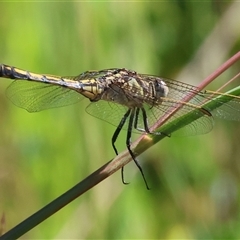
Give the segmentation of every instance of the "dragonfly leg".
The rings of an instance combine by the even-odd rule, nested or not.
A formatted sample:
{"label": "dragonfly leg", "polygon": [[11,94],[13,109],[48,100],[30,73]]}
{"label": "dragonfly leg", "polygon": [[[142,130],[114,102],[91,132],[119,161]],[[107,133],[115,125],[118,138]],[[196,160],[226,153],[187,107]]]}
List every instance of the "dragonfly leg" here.
{"label": "dragonfly leg", "polygon": [[138,127],[138,123],[140,108],[137,108],[136,110],[134,124],[134,128],[139,131],[142,132],[148,133],[149,134],[153,134],[149,129],[148,125],[147,114],[144,108],[141,108],[143,121],[144,128],[140,128]]}
{"label": "dragonfly leg", "polygon": [[[131,111],[131,109],[129,109],[124,115],[119,124],[112,137],[112,145],[114,150],[117,156],[118,154],[118,153],[117,149],[115,145],[115,143],[119,134],[122,129],[122,128],[124,125]],[[128,183],[124,181],[124,167],[122,167],[121,170],[121,177],[123,184],[128,184]]]}
{"label": "dragonfly leg", "polygon": [[150,190],[149,186],[148,185],[143,171],[134,154],[131,149],[131,139],[133,124],[136,123],[136,119],[134,122],[134,117],[136,117],[135,110],[138,115],[138,112],[140,111],[133,109],[131,112],[129,120],[129,123],[127,131],[127,135],[126,142],[127,148],[132,158],[139,170],[142,176],[145,183],[147,189]]}
{"label": "dragonfly leg", "polygon": [[122,128],[124,125],[131,111],[131,109],[129,109],[124,115],[119,124],[112,137],[112,146],[117,156],[118,154],[118,153],[117,149],[115,145],[115,143],[121,130],[122,130]]}
{"label": "dragonfly leg", "polygon": [[148,124],[147,116],[146,112],[144,108],[141,108],[143,118],[144,128],[147,133],[151,133],[149,129]]}
{"label": "dragonfly leg", "polygon": [[145,132],[146,132],[150,134],[165,135],[163,136],[170,137],[170,134],[167,134],[163,132],[159,132],[159,133],[152,132],[149,130],[147,116],[146,112],[144,108],[141,108],[143,119],[144,126]]}
{"label": "dragonfly leg", "polygon": [[136,108],[134,123],[134,128],[139,131],[141,132],[152,133],[149,130],[147,120],[147,115],[144,108],[141,108],[143,115],[144,128],[140,128],[138,127],[138,123],[140,108]]}
{"label": "dragonfly leg", "polygon": [[143,120],[144,129],[139,128],[137,127],[138,121],[138,117],[140,109],[138,108],[136,112],[136,115],[134,124],[134,128],[142,132],[144,132],[150,134],[163,135],[167,137],[171,137],[171,134],[169,134],[162,132],[152,132],[149,130],[148,123],[147,114],[145,109],[143,108],[141,108]]}

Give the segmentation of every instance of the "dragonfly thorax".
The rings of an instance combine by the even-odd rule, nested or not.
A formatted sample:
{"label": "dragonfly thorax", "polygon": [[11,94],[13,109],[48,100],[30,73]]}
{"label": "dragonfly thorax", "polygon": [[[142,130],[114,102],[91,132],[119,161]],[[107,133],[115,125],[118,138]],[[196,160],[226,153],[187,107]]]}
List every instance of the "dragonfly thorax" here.
{"label": "dragonfly thorax", "polygon": [[102,93],[101,98],[101,99],[106,101],[113,102],[123,105],[128,106],[130,105],[130,100],[126,94],[125,95],[124,88],[123,90],[120,86],[113,84],[110,86]]}

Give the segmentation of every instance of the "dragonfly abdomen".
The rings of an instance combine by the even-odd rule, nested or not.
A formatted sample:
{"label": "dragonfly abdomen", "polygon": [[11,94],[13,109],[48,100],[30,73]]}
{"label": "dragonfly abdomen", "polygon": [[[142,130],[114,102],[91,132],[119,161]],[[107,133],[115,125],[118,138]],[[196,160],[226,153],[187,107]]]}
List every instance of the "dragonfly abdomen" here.
{"label": "dragonfly abdomen", "polygon": [[3,77],[18,80],[26,80],[30,81],[41,82],[47,84],[59,85],[63,87],[65,87],[76,90],[77,89],[81,89],[82,85],[77,81],[73,80],[73,77],[63,77],[51,75],[38,74],[24,70],[14,67],[9,66],[1,63],[0,68],[0,77]]}
{"label": "dragonfly abdomen", "polygon": [[1,64],[0,67],[0,77],[10,78],[11,79],[15,79],[19,78],[27,80],[28,78],[29,80],[29,77],[27,73],[28,72],[14,67],[13,67],[3,64]]}

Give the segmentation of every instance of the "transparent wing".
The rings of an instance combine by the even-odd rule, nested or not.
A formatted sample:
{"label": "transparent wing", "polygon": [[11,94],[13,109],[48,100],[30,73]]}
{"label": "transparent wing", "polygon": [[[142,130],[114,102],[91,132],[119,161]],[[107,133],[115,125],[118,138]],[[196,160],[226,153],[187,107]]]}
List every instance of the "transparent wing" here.
{"label": "transparent wing", "polygon": [[[191,94],[195,95],[189,102],[196,106],[200,106],[209,101],[214,101],[219,107],[214,110],[208,109],[214,117],[220,118],[228,120],[240,121],[240,97],[238,96],[229,95],[224,93],[209,91],[199,91],[197,87],[184,83],[175,80],[164,78],[160,78],[165,82],[169,89],[169,92],[166,98],[172,100],[173,104],[178,101],[180,101]],[[218,96],[221,96],[221,100],[219,100]],[[142,75],[146,78],[147,78],[147,75]],[[185,108],[189,108],[186,105]]]}
{"label": "transparent wing", "polygon": [[[145,98],[142,94],[138,85],[136,89],[132,85],[133,95],[123,89],[119,89],[119,95],[124,94],[132,101],[136,101],[136,106],[142,104],[146,112],[148,124],[149,128],[155,124],[163,115],[178,107],[180,102],[182,105],[181,109],[168,119],[169,123],[184,115],[194,110],[196,116],[196,120],[188,124],[180,130],[182,135],[192,135],[209,132],[213,126],[213,119],[210,115],[221,118],[232,120],[240,120],[240,97],[221,93],[208,91],[204,92],[200,92],[197,87],[188,84],[173,80],[149,75],[139,74],[143,87],[145,82],[150,81],[153,83],[157,80],[164,81],[169,90],[166,98],[155,99],[150,93]],[[24,108],[30,112],[40,111],[46,109],[64,106],[76,103],[82,98],[82,95],[66,87],[59,86],[50,84],[27,81],[17,80],[10,85],[7,90],[7,95],[14,104],[20,107]],[[85,110],[91,115],[106,121],[115,126],[118,126],[122,118],[128,109],[128,107],[113,102],[101,101],[91,103]],[[108,70],[88,72],[81,74],[73,79],[78,81],[90,77],[97,77],[107,74],[111,74],[114,69],[110,71]],[[208,114],[200,109],[203,104],[210,101],[217,103],[218,107],[214,110],[205,108],[207,112],[212,112]],[[144,119],[140,110],[137,120],[137,129],[144,129]],[[194,96],[186,103],[182,102],[189,95]],[[127,129],[127,121],[122,128]],[[117,91],[118,87],[113,89]],[[140,132],[136,130],[134,132]]]}
{"label": "transparent wing", "polygon": [[[196,135],[199,134],[203,134],[211,131],[213,127],[214,123],[213,118],[200,109],[197,108],[197,106],[191,105],[185,105],[180,109],[174,113],[174,115],[169,118],[166,123],[170,123],[176,120],[176,119],[180,119],[180,117],[193,111],[194,111],[194,116],[195,120],[186,125],[176,132],[173,133],[173,135],[186,136]],[[148,109],[147,113],[149,126],[152,127],[158,120],[162,118],[164,114],[169,113],[169,111],[174,110],[177,106],[176,102],[170,102],[172,101],[164,102],[161,105],[153,107],[149,109],[148,105]],[[143,126],[143,118],[141,118],[139,122],[141,127]],[[169,134],[168,132],[164,132],[165,134]],[[147,109],[147,107],[144,108]]]}
{"label": "transparent wing", "polygon": [[[119,104],[118,104],[101,100],[100,101],[89,104],[86,110],[89,114],[95,117],[105,121],[115,126],[118,126],[125,113],[127,112],[128,108]],[[184,136],[187,135],[194,135],[204,133],[211,131],[213,124],[213,119],[202,112],[197,110],[196,115],[200,118],[196,120],[182,128],[178,135]],[[158,120],[167,110],[170,106],[170,104],[166,104],[168,105],[163,105],[155,107],[152,107],[146,104],[144,108],[147,114],[147,119],[149,127],[153,126]],[[172,121],[181,116],[191,111],[196,109],[192,107],[187,107],[185,106],[173,116],[169,120],[168,122]],[[137,127],[140,129],[144,129],[144,123],[142,114],[140,111],[138,118],[138,123]],[[127,130],[128,122],[126,122],[122,129]],[[143,131],[136,130],[138,129],[133,129],[133,132],[137,133],[141,133]]]}
{"label": "transparent wing", "polygon": [[[127,112],[128,108],[125,106],[111,102],[104,101],[102,100],[97,101],[99,102],[94,102],[89,104],[86,108],[86,112],[91,115],[95,117],[105,121],[115,126],[118,126],[120,122],[123,117],[123,115]],[[127,128],[126,123],[125,126],[122,128],[126,130]]]}
{"label": "transparent wing", "polygon": [[[210,112],[215,117],[220,118],[225,120],[240,121],[240,97],[238,96],[229,95],[224,93],[220,93],[216,92],[207,91],[200,97],[205,99],[202,101],[211,100],[215,104],[220,106]],[[199,99],[199,96],[195,96],[198,97]]]}
{"label": "transparent wing", "polygon": [[[184,126],[181,130],[176,132],[175,135],[194,135],[206,133],[212,130],[214,124],[213,117],[222,118],[228,120],[240,120],[240,98],[237,96],[208,91],[203,92],[199,91],[197,87],[170,79],[160,78],[165,82],[169,89],[169,92],[166,98],[162,98],[157,102],[153,102],[153,99],[143,99],[144,104],[144,108],[147,114],[147,119],[149,128],[155,124],[163,115],[178,107],[180,102],[186,97],[190,95],[195,95],[189,102],[185,103],[183,102],[181,109],[168,119],[167,123],[174,121],[178,118],[194,110],[196,120]],[[124,106],[114,103],[101,100],[95,103],[91,103],[86,110],[91,115],[106,121],[115,126],[117,126],[128,108]],[[200,108],[204,103],[212,101],[219,106],[214,110],[206,108],[202,109]],[[144,123],[142,115],[140,111],[138,118],[138,122],[137,129],[144,129]],[[142,81],[154,80],[155,76],[142,75]],[[127,129],[127,121],[123,127],[122,128]],[[221,100],[217,99],[221,95]],[[142,99],[142,95],[138,97]]]}
{"label": "transparent wing", "polygon": [[63,87],[56,85],[49,84],[38,82],[24,81],[20,80],[16,80],[7,88],[6,93],[8,98],[17,106],[25,109],[30,112],[36,112],[41,111],[47,109],[65,106],[76,103],[81,99],[82,99],[82,95],[81,95],[73,90]]}

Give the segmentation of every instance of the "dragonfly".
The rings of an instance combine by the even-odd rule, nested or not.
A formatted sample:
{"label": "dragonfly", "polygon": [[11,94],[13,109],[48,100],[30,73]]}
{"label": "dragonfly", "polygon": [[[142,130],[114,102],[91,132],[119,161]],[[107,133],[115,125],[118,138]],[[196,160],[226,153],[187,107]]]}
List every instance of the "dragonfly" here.
{"label": "dragonfly", "polygon": [[[98,71],[87,71],[76,76],[66,77],[44,74],[38,74],[0,63],[0,77],[8,78],[14,80],[9,86],[6,91],[8,98],[17,106],[25,109],[29,112],[36,112],[47,109],[65,106],[79,102],[84,97],[89,99],[91,103],[86,108],[86,112],[117,127],[111,139],[112,146],[116,155],[118,155],[118,151],[115,144],[122,129],[127,130],[126,142],[126,146],[131,157],[140,171],[148,190],[149,188],[142,169],[136,158],[134,151],[131,147],[132,132],[151,134],[162,134],[166,136],[170,136],[170,132],[164,132],[153,128],[154,124],[167,113],[173,110],[178,110],[167,119],[167,123],[172,122],[182,116],[192,111],[196,116],[195,120],[183,127],[181,130],[184,134],[191,135],[202,134],[211,131],[214,123],[213,118],[216,117],[231,120],[240,121],[240,97],[224,93],[209,91],[200,91],[196,86],[170,79],[147,74],[140,74],[135,71],[124,68],[118,68],[106,69]],[[219,107],[213,110],[203,106],[203,104],[211,101],[215,101],[219,103]],[[126,184],[123,174],[123,167],[121,173],[123,183]]]}

